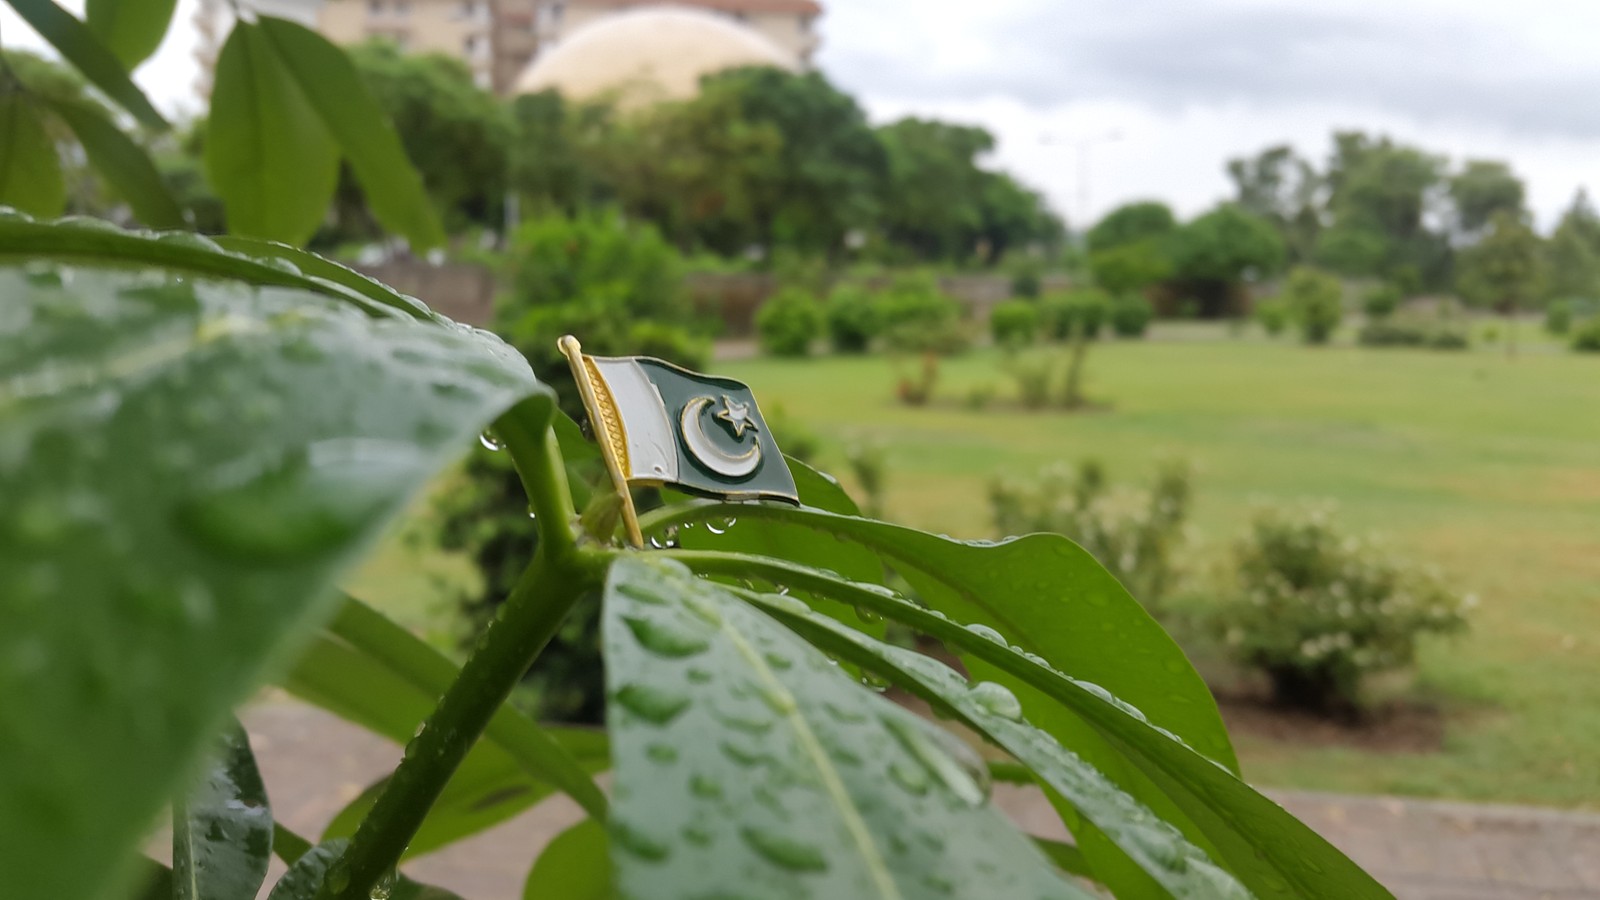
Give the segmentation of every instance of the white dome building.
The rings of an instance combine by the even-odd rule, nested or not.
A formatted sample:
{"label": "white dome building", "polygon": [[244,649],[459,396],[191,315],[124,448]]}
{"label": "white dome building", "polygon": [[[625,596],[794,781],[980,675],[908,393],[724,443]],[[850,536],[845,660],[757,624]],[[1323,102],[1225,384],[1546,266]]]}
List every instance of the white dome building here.
{"label": "white dome building", "polygon": [[553,89],[569,99],[583,101],[612,99],[621,106],[633,108],[667,100],[688,99],[698,92],[701,76],[741,66],[772,66],[798,72],[805,67],[802,60],[759,33],[725,17],[697,9],[657,5],[615,13],[578,27],[537,57],[516,81],[516,93],[530,93]]}

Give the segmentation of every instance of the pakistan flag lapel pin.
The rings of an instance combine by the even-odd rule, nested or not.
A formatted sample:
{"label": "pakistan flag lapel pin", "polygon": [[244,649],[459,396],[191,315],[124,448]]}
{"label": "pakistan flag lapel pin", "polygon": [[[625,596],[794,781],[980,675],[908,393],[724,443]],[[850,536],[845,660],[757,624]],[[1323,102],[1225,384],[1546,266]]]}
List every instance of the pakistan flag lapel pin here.
{"label": "pakistan flag lapel pin", "polygon": [[800,504],[794,479],[760,411],[751,388],[738,380],[702,374],[650,357],[597,357],[584,354],[577,338],[563,336],[557,344],[569,362],[607,468],[620,497],[630,542],[637,547],[643,544],[629,486],[668,486],[696,495],[730,501],[771,500]]}

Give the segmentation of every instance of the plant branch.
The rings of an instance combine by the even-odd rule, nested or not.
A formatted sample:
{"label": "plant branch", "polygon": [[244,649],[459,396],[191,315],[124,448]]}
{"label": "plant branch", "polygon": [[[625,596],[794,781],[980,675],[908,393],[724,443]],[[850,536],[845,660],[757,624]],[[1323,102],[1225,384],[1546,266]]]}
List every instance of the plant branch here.
{"label": "plant branch", "polygon": [[550,421],[553,408],[548,397],[534,397],[515,406],[496,421],[495,430],[508,447],[539,523],[540,539],[536,555],[419,733],[407,746],[405,755],[317,896],[334,900],[368,900],[372,886],[394,868],[448,781],[501,706],[582,595],[601,586],[611,553],[578,547],[574,527],[577,521],[559,448]]}
{"label": "plant branch", "polygon": [[504,604],[499,616],[484,632],[470,657],[416,737],[407,746],[405,756],[357,831],[341,861],[333,867],[319,897],[335,900],[368,900],[370,888],[394,867],[453,773],[511,691],[582,595],[600,586],[609,556],[593,551],[556,556],[543,546]]}

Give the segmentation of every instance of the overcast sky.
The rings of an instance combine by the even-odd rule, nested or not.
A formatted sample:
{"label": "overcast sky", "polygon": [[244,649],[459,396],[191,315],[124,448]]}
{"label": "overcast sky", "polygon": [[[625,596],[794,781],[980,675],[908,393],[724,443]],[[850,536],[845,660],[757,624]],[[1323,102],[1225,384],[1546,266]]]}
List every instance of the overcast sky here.
{"label": "overcast sky", "polygon": [[[1468,156],[1507,159],[1529,182],[1530,200],[1542,227],[1548,227],[1581,184],[1600,196],[1600,2],[1591,0],[1016,0],[827,0],[820,65],[838,84],[860,97],[876,121],[917,113],[984,125],[1000,138],[995,162],[1046,192],[1058,210],[1074,220],[1131,199],[1164,198],[1189,215],[1229,195],[1225,160],[1285,141],[1320,162],[1327,154],[1332,129],[1359,128],[1387,133],[1461,160]],[[181,0],[177,28],[137,78],[164,108],[193,107],[192,0]],[[7,9],[0,17],[0,40],[9,46],[39,46]],[[1088,180],[1081,178],[1079,144],[1087,142]]]}

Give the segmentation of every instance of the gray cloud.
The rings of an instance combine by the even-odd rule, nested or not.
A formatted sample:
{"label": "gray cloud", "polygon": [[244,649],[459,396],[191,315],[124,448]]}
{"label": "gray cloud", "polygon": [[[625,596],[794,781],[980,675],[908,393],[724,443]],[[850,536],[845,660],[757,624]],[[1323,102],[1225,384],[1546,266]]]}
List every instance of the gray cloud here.
{"label": "gray cloud", "polygon": [[848,86],[907,101],[975,99],[1000,93],[1039,108],[1079,100],[1122,100],[1170,111],[1196,105],[1241,104],[1265,110],[1306,103],[1334,104],[1388,111],[1422,121],[1444,121],[1547,137],[1600,138],[1600,56],[1581,63],[1559,61],[1516,34],[1503,33],[1480,18],[1427,16],[1398,0],[1360,11],[1319,8],[1217,8],[1217,4],[1160,0],[1080,0],[1070,3],[1046,0],[1029,8],[990,11],[965,23],[960,40],[946,40],[933,57],[911,37],[837,41],[824,62]]}

